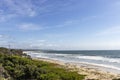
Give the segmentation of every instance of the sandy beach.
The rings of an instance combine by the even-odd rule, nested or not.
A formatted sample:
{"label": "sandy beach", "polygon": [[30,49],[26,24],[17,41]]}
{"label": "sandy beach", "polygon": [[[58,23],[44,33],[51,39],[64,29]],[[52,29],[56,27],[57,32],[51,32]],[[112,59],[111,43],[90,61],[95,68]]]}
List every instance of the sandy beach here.
{"label": "sandy beach", "polygon": [[104,67],[94,65],[85,63],[73,63],[67,62],[67,63],[60,61],[51,59],[41,58],[34,58],[42,61],[44,61],[52,63],[58,64],[66,68],[67,68],[72,71],[77,71],[79,74],[86,75],[86,76],[85,80],[111,80],[120,78],[120,74],[117,72],[113,72],[113,70],[112,69],[108,69]]}

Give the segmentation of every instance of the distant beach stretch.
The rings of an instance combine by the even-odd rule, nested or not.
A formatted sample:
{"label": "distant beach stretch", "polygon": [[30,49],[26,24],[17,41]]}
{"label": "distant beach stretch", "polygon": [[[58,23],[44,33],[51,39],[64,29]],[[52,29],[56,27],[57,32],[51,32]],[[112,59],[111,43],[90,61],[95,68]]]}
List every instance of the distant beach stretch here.
{"label": "distant beach stretch", "polygon": [[65,66],[66,67],[71,69],[72,70],[78,71],[79,75],[80,74],[88,75],[85,77],[89,79],[108,80],[111,80],[115,78],[119,78],[120,76],[120,61],[119,59],[120,55],[120,51],[25,51],[25,53],[26,53],[32,57],[32,58],[37,59],[44,61],[45,61],[49,62],[54,63]]}

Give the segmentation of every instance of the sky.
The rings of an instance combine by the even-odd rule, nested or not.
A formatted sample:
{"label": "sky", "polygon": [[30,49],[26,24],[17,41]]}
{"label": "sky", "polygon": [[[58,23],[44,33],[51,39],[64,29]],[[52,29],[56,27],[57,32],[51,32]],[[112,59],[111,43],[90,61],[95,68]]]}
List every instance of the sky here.
{"label": "sky", "polygon": [[47,49],[68,50],[93,50],[120,49],[120,0],[0,0],[0,46],[2,47],[6,46],[11,45],[12,48],[31,49]]}

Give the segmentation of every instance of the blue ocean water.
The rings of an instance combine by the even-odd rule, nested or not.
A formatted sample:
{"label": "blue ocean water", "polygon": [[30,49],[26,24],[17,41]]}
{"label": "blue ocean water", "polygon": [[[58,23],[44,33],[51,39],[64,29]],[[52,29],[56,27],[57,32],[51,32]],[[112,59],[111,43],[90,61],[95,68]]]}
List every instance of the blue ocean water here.
{"label": "blue ocean water", "polygon": [[120,71],[120,50],[89,50],[91,51],[85,50],[87,51],[31,51],[27,52],[30,56],[40,58],[45,58],[58,60],[66,62],[77,62],[75,63],[84,62],[89,63],[101,66],[110,68],[115,69]]}

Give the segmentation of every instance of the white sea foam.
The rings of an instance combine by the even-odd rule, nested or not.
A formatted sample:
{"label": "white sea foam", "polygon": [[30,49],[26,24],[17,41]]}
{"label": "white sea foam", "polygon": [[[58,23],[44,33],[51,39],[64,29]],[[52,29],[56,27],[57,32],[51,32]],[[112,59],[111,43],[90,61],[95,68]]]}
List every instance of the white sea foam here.
{"label": "white sea foam", "polygon": [[90,60],[94,60],[106,62],[119,63],[120,63],[120,58],[111,58],[99,56],[84,56],[82,55],[72,56],[69,54],[56,54],[58,53],[54,54],[47,54],[49,53],[45,54],[47,53],[41,53],[31,52],[27,51],[29,52],[24,52],[31,55],[34,54],[32,55],[37,54],[36,58],[37,57],[41,57],[39,56],[43,57],[42,56],[46,57],[44,56],[48,57],[49,55],[56,56],[69,57],[77,58],[81,59]]}
{"label": "white sea foam", "polygon": [[46,56],[42,56],[40,55],[35,57],[40,58],[50,58]]}
{"label": "white sea foam", "polygon": [[116,58],[110,58],[98,56],[77,56],[77,58],[82,59],[97,60],[102,61],[112,62],[116,63],[120,63],[120,59]]}
{"label": "white sea foam", "polygon": [[56,54],[58,53],[52,55],[60,56],[64,56],[65,57],[69,55],[70,54]]}
{"label": "white sea foam", "polygon": [[[64,61],[62,59],[65,58],[73,58],[72,60],[75,60],[73,59],[75,58],[78,59],[91,60],[95,61],[93,60],[106,62],[120,64],[120,58],[111,58],[99,56],[91,56],[79,55],[75,55],[71,54],[73,55],[69,54],[61,54],[53,53],[55,54],[49,53],[44,53],[30,52],[25,52],[28,53],[30,55],[38,54],[34,56],[41,58],[45,58],[49,59],[51,55],[52,56],[53,56],[55,57],[51,59],[55,59]],[[89,63],[91,62],[82,62],[87,64],[94,65],[104,67],[112,69],[119,70],[120,72],[120,68],[112,64],[108,65],[104,64],[100,63],[102,64],[95,63],[91,63],[93,62]],[[62,56],[60,60],[60,58],[57,58],[58,56]],[[70,61],[68,62],[72,62],[72,61]],[[76,61],[73,61],[73,63],[74,62]]]}
{"label": "white sea foam", "polygon": [[99,67],[99,66],[112,69],[119,70],[120,72],[120,68],[118,67],[114,67],[116,66],[111,65],[99,64],[95,63],[83,62],[79,62],[85,64],[94,65]]}

